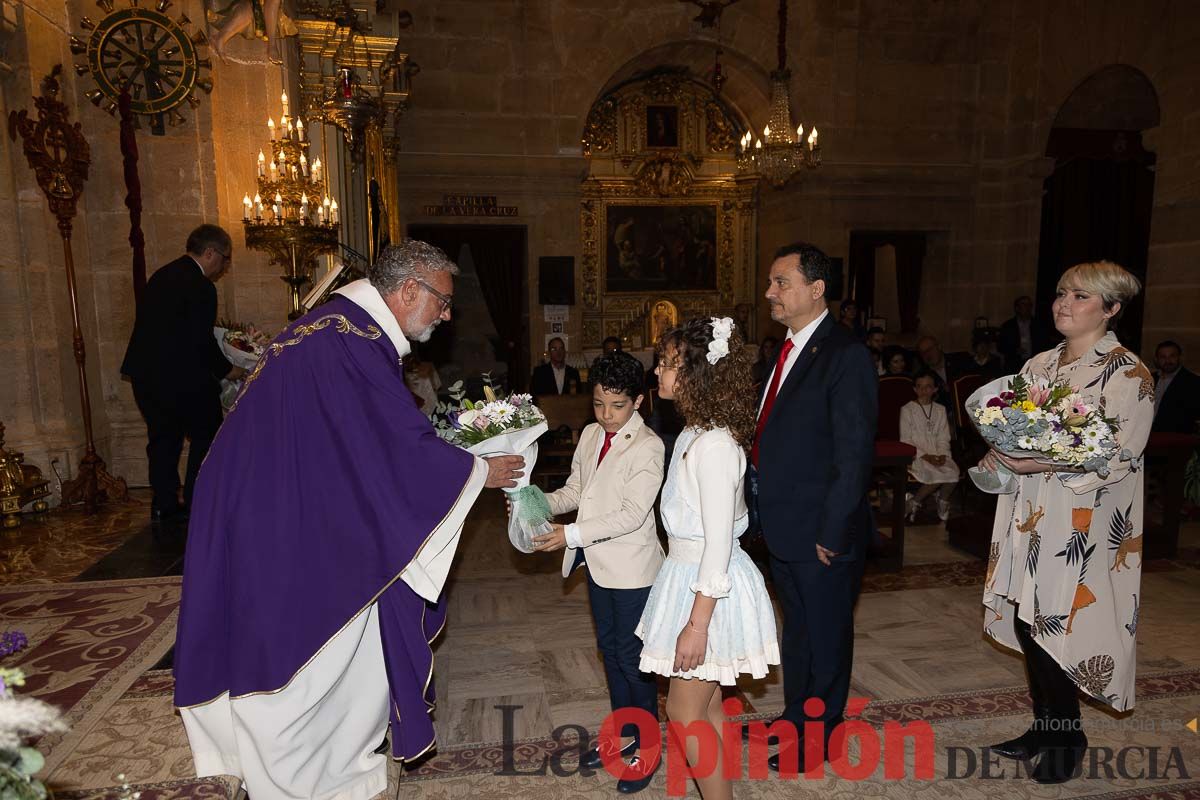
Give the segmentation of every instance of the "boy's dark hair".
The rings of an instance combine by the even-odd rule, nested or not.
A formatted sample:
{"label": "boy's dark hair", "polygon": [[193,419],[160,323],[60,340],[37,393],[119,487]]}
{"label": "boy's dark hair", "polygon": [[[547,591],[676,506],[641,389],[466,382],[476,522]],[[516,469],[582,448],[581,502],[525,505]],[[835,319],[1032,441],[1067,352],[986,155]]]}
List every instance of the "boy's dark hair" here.
{"label": "boy's dark hair", "polygon": [[876,326],[872,326],[867,332],[868,337],[875,334],[886,334],[886,331],[882,327]]}
{"label": "boy's dark hair", "polygon": [[933,371],[926,369],[918,371],[912,378],[914,387],[918,380],[927,378],[930,379],[936,388],[938,384],[938,376]]}
{"label": "boy's dark hair", "polygon": [[619,351],[600,356],[593,361],[589,371],[589,378],[593,385],[598,385],[610,392],[623,394],[634,400],[640,395],[644,395],[644,385],[645,379],[643,366],[637,358],[627,353]]}

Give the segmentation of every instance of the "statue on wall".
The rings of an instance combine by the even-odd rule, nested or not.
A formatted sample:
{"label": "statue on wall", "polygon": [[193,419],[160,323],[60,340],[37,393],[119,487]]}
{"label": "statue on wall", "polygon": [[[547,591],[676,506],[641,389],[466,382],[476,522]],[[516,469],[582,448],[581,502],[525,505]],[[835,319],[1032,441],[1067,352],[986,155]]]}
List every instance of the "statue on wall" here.
{"label": "statue on wall", "polygon": [[[209,24],[211,47],[223,61],[227,63],[226,46],[231,38],[240,33],[251,39],[257,38],[266,42],[268,59],[274,64],[283,64],[280,37],[297,35],[298,30],[287,15],[282,12],[282,0],[231,0],[222,9],[215,9],[211,5],[206,8],[206,17]],[[219,0],[207,0],[207,2],[219,2]]]}
{"label": "statue on wall", "polygon": [[651,343],[659,341],[661,336],[678,325],[679,313],[675,304],[667,300],[659,300],[654,305],[649,318],[650,339]]}

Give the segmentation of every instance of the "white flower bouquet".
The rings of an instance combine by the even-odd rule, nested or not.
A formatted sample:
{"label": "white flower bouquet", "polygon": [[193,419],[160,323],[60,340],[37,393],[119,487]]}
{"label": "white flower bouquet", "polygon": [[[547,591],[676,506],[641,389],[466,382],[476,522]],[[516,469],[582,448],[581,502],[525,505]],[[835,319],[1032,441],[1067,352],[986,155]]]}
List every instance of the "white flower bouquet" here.
{"label": "white flower bouquet", "polygon": [[[254,369],[272,338],[269,334],[257,328],[253,325],[219,320],[213,332],[224,356],[231,364],[248,372]],[[241,389],[242,381],[221,380],[221,404],[227,411],[231,409]]]}
{"label": "white flower bouquet", "polygon": [[[973,393],[965,403],[967,412],[983,439],[994,449],[1014,459],[1035,458],[1044,463],[1062,467],[1079,468],[1105,476],[1109,473],[1108,463],[1120,448],[1115,438],[1119,427],[1117,420],[1106,417],[1102,408],[1095,408],[1085,402],[1074,388],[1064,383],[1052,383],[1018,374],[990,382]],[[994,473],[975,466],[968,471],[974,482],[981,490],[997,494],[1012,493],[1016,488],[1015,477],[1011,471],[1002,466]]]}
{"label": "white flower bouquet", "polygon": [[484,375],[484,401],[468,400],[460,380],[448,388],[452,403],[439,403],[434,416],[434,428],[442,438],[480,457],[499,455],[521,455],[524,460],[524,473],[515,489],[506,490],[515,509],[509,520],[509,538],[514,547],[525,554],[533,552],[532,536],[543,531],[545,518],[538,514],[528,513],[524,506],[538,508],[546,504],[538,489],[529,485],[530,475],[537,458],[537,439],[548,430],[546,419],[529,394],[512,394],[500,398],[491,387],[489,377]]}

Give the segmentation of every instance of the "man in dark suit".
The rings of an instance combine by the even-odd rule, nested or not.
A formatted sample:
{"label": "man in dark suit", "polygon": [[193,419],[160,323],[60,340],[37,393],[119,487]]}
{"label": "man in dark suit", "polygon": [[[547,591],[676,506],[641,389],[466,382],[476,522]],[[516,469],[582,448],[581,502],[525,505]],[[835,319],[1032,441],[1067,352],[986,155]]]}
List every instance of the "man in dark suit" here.
{"label": "man in dark suit", "polygon": [[[231,263],[231,241],[229,234],[217,225],[204,224],[194,230],[187,239],[187,254],[165,265],[151,276],[137,305],[136,321],[120,372],[132,381],[134,398],[147,424],[149,475],[153,491],[152,520],[161,522],[182,516],[187,511],[201,463],[222,420],[219,382],[222,378],[239,379],[245,372],[226,361],[213,333],[217,309],[217,294],[213,282]],[[178,464],[185,436],[191,441],[184,485],[184,506],[177,500],[179,484]]]}
{"label": "man in dark suit", "polygon": [[998,332],[997,348],[1004,360],[1004,366],[1008,373],[1017,373],[1031,357],[1050,348],[1055,340],[1043,322],[1034,317],[1034,303],[1030,296],[1020,296],[1014,302],[1014,317],[1002,323]]}
{"label": "man in dark suit", "polygon": [[1200,417],[1200,377],[1181,365],[1182,349],[1178,343],[1168,340],[1157,345],[1155,358],[1157,367],[1155,397],[1155,414],[1152,427],[1152,432],[1170,432],[1192,434],[1196,433],[1197,421]]}
{"label": "man in dark suit", "polygon": [[[853,610],[860,586],[872,525],[867,493],[874,455],[874,439],[878,411],[876,370],[864,344],[829,314],[825,297],[830,271],[828,256],[812,245],[799,242],[777,250],[770,272],[770,285],[766,293],[772,318],[789,328],[761,401],[747,484],[770,555],[771,573],[783,611],[782,660],[786,706],[780,718],[793,724],[802,734],[806,720],[824,722],[824,751],[833,759],[841,743],[829,739],[842,720],[850,685],[853,642]],[[810,697],[823,702],[823,712],[808,716],[803,706]],[[778,770],[779,753],[768,762]]]}
{"label": "man in dark suit", "polygon": [[566,347],[562,338],[554,337],[548,344],[549,363],[540,365],[534,368],[531,378],[530,393],[534,395],[573,394],[578,393],[580,388],[580,378],[578,370],[566,364]]}

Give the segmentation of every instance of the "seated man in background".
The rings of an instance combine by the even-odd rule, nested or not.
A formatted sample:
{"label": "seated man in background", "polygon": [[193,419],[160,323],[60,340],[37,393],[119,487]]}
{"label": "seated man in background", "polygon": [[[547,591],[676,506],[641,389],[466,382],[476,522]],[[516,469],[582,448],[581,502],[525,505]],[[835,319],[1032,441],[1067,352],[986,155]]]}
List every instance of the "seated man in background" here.
{"label": "seated man in background", "polygon": [[1155,359],[1158,369],[1155,375],[1155,413],[1152,432],[1196,433],[1197,420],[1200,416],[1200,377],[1182,365],[1182,348],[1178,343],[1168,340],[1160,343],[1156,349]]}
{"label": "seated man in background", "polygon": [[554,337],[548,344],[549,363],[540,365],[533,369],[531,378],[530,391],[533,396],[571,394],[579,393],[580,381],[579,371],[566,363],[566,344],[562,338]]}

